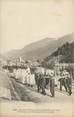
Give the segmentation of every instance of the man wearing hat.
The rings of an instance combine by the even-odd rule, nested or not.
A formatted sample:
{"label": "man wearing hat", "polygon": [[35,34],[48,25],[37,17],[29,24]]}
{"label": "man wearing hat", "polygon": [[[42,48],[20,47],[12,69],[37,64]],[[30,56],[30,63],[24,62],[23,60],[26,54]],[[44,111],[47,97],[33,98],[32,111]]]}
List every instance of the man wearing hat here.
{"label": "man wearing hat", "polygon": [[39,79],[40,85],[40,87],[42,91],[41,93],[45,95],[46,95],[45,89],[46,83],[46,81],[44,76],[41,72],[40,77],[40,81]]}
{"label": "man wearing hat", "polygon": [[50,88],[51,96],[54,97],[55,95],[55,84],[54,73],[51,73],[50,76]]}
{"label": "man wearing hat", "polygon": [[72,81],[69,73],[67,74],[66,75],[66,79],[67,91],[69,94],[70,96],[72,93]]}
{"label": "man wearing hat", "polygon": [[62,87],[63,85],[67,93],[67,89],[66,78],[66,70],[65,70],[63,71],[62,71],[60,75],[61,75],[61,78],[59,79],[60,85],[60,91],[62,91]]}

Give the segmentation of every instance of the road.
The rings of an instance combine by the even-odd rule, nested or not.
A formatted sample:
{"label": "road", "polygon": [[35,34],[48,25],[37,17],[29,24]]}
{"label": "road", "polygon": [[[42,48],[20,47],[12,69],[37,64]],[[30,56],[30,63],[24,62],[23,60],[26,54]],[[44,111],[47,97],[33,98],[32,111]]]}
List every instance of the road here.
{"label": "road", "polygon": [[71,96],[67,96],[69,95],[64,91],[61,92],[57,89],[55,89],[55,96],[54,98],[50,97],[50,92],[48,97],[48,95],[45,95],[45,96],[41,94],[36,91],[36,88],[29,87],[24,85],[20,83],[15,81],[16,80],[12,78],[10,79],[11,83],[12,84],[10,84],[12,88],[11,89],[11,96],[13,100],[11,101],[5,100],[7,101],[0,101],[0,117],[17,117],[15,116],[20,117],[35,117],[37,115],[39,117],[39,116],[46,117],[50,116],[51,117],[74,117],[74,112],[73,114],[74,110],[73,108],[74,102],[74,82],[73,85],[73,92]]}
{"label": "road", "polygon": [[18,98],[15,100],[19,99],[18,100],[26,101],[37,102],[35,103],[42,102],[69,102],[73,101],[74,103],[74,82],[72,88],[72,92],[73,92],[71,96],[69,96],[64,90],[62,91],[58,91],[60,90],[56,88],[55,91],[55,96],[53,99],[50,95],[51,95],[49,91],[49,95],[43,95],[42,94],[37,92],[36,89],[28,86],[26,86],[20,83],[15,81],[15,79],[11,78],[11,82],[13,86],[15,91]]}

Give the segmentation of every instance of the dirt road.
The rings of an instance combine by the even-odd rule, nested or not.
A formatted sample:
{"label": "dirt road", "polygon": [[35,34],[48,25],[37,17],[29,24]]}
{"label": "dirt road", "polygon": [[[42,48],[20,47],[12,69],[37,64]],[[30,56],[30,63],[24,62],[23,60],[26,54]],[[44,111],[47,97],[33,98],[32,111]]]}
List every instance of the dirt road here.
{"label": "dirt road", "polygon": [[39,93],[34,89],[30,87],[28,87],[20,83],[15,81],[16,80],[11,78],[11,81],[16,93],[17,93],[17,94],[19,98],[19,100],[25,101],[38,102],[36,103],[41,102],[54,102],[52,101],[57,102],[67,102],[74,101],[74,84],[73,87],[73,92],[72,90],[73,94],[70,96],[64,91],[60,92],[62,91],[58,91],[60,90],[56,88],[55,91],[55,97],[53,98],[51,98],[50,93],[49,91],[49,95],[43,95],[40,93]]}

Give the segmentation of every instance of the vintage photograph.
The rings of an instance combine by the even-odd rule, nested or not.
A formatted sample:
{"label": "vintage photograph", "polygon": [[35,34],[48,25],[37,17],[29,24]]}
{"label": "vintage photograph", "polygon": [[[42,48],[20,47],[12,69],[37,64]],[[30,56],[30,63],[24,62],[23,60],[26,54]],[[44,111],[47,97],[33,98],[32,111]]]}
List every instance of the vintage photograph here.
{"label": "vintage photograph", "polygon": [[74,115],[74,60],[74,21],[73,23],[74,15],[74,1],[72,0],[1,0],[0,3],[0,117],[37,117],[41,116],[46,117],[73,117]]}

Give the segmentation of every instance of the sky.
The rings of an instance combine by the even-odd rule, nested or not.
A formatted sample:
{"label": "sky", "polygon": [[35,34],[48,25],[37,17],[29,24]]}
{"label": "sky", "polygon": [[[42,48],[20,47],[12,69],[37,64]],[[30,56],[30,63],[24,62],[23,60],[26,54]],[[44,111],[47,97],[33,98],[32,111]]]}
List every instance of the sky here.
{"label": "sky", "polygon": [[4,53],[13,49],[20,49],[24,47],[26,45],[39,40],[47,37],[51,37],[56,39],[61,36],[74,32],[73,21],[74,15],[73,17],[74,11],[74,5],[73,0],[1,0],[0,3],[0,53]]}

